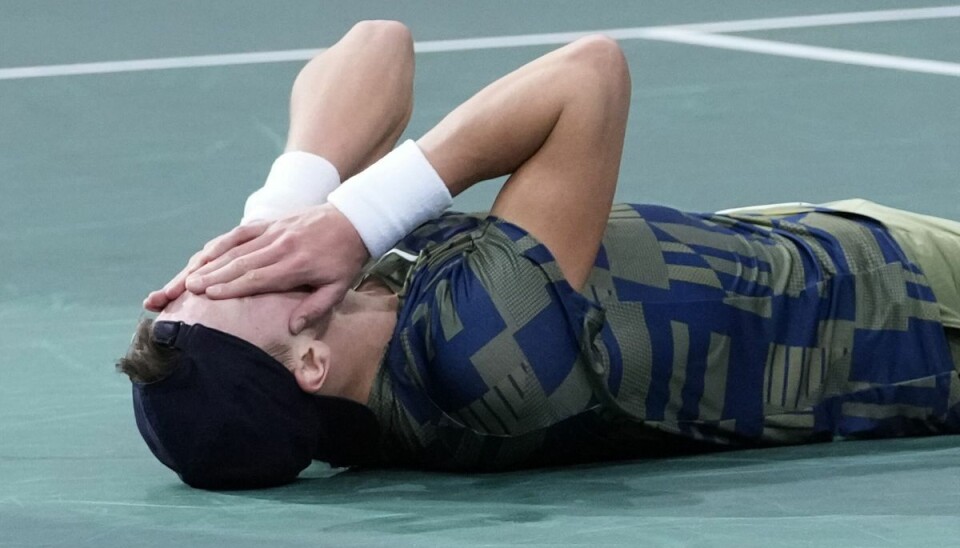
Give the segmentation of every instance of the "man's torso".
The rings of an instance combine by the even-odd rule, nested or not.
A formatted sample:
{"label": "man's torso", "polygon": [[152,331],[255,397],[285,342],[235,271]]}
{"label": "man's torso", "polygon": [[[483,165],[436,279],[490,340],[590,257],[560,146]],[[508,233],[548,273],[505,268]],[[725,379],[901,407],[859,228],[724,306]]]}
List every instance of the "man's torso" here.
{"label": "man's torso", "polygon": [[665,444],[700,447],[799,442],[835,436],[936,429],[927,419],[945,414],[953,371],[933,297],[920,271],[877,223],[827,212],[761,217],[688,214],[660,206],[615,206],[591,276],[580,293],[567,285],[548,250],[520,228],[496,219],[451,214],[421,227],[397,247],[415,262],[394,254],[373,270],[399,290],[402,300],[397,328],[370,400],[385,432],[385,459],[420,466],[457,469],[492,469],[657,454]]}

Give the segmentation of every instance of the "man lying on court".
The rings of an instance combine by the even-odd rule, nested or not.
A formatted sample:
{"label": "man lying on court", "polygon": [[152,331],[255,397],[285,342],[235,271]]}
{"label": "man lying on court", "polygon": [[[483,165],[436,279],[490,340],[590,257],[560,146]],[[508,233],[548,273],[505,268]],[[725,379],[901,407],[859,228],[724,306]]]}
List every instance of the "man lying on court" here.
{"label": "man lying on court", "polygon": [[[615,42],[599,36],[581,39],[530,63],[480,91],[418,140],[393,147],[411,114],[414,57],[408,31],[396,22],[363,22],[304,68],[293,85],[288,151],[275,162],[265,185],[248,199],[243,225],[212,241],[166,287],[147,296],[145,307],[161,315],[142,322],[128,355],[117,366],[132,378],[137,425],[153,453],[190,485],[206,488],[261,487],[292,481],[314,458],[339,466],[400,466],[449,470],[498,470],[721,448],[803,443],[843,437],[884,437],[960,431],[960,344],[954,330],[960,327],[960,224],[879,206],[862,200],[691,215],[661,206],[612,205],[632,87],[625,61]],[[478,181],[509,174],[488,215],[441,214],[455,196]]]}

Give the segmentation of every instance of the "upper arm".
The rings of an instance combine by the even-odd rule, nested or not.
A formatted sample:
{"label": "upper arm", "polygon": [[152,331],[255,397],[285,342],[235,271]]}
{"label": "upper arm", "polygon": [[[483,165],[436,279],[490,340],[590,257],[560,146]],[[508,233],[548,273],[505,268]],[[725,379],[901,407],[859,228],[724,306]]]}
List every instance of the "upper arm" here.
{"label": "upper arm", "polygon": [[516,169],[496,198],[492,213],[523,228],[545,244],[555,257],[559,267],[571,285],[579,291],[590,274],[605,230],[617,183],[630,99],[630,78],[623,56],[610,40],[593,40],[570,52],[569,62],[584,68],[577,77],[554,83],[571,87],[560,115],[542,146]]}
{"label": "upper arm", "polygon": [[525,229],[549,248],[570,285],[580,290],[588,277],[603,236],[618,177],[631,91],[630,77],[625,59],[615,42],[602,36],[583,38],[534,61],[494,83],[462,105],[418,142],[453,195],[479,180],[512,173],[492,207],[491,213]]}

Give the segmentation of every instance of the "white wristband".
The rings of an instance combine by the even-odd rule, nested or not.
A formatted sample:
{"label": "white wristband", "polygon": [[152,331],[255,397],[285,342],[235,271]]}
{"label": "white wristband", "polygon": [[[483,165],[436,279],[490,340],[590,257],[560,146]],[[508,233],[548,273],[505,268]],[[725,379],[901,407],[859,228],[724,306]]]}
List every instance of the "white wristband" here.
{"label": "white wristband", "polygon": [[437,217],[452,204],[452,197],[445,184],[414,141],[408,140],[362,172],[351,178],[329,195],[328,201],[347,217],[359,234],[373,259],[378,258],[388,251],[394,244],[422,223]]}
{"label": "white wristband", "polygon": [[274,220],[291,215],[309,207],[325,203],[329,194],[340,185],[340,177],[335,166],[323,157],[301,151],[291,151],[283,154],[276,159],[263,186],[247,198],[241,225],[258,220]]}

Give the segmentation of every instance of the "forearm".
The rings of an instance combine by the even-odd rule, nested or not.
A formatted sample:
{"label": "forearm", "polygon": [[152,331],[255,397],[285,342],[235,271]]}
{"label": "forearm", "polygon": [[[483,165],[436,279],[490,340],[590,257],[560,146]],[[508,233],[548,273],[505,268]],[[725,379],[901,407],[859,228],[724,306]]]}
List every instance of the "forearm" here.
{"label": "forearm", "polygon": [[357,24],[337,43],[310,61],[300,72],[293,86],[290,103],[290,126],[286,150],[274,163],[264,185],[247,199],[242,223],[279,219],[327,202],[328,197],[342,182],[381,157],[393,147],[411,115],[412,106],[413,50],[409,31],[401,23],[389,21],[366,21]]}
{"label": "forearm", "polygon": [[308,63],[297,77],[290,95],[290,130],[288,134],[286,150],[301,150],[322,156],[334,164],[344,181],[391,150],[405,127],[413,109],[413,42],[406,27],[394,21],[365,21],[356,25],[337,43]]}
{"label": "forearm", "polygon": [[399,148],[331,194],[330,202],[349,219],[373,257],[378,257],[405,234],[420,224],[438,215],[451,203],[449,199],[479,181],[513,172],[538,151],[552,131],[567,101],[561,92],[539,93],[546,87],[553,72],[540,70],[538,65],[552,65],[549,61],[531,64],[489,86],[450,114],[414,145]]}
{"label": "forearm", "polygon": [[391,150],[410,117],[412,110],[412,85],[414,70],[413,44],[409,31],[401,23],[390,21],[366,21],[358,24],[339,41],[305,66],[297,77],[291,93],[289,130],[286,149],[309,152],[326,158],[336,167],[342,180],[346,180]]}
{"label": "forearm", "polygon": [[[616,184],[629,100],[630,81],[625,61],[615,42],[600,35],[580,40],[534,61],[490,85],[456,109],[418,141],[417,154],[396,151],[370,169],[334,193],[351,195],[350,204],[333,203],[350,219],[375,257],[423,221],[441,213],[444,203],[436,190],[438,180],[443,195],[456,195],[477,182],[507,174],[513,175],[500,193],[491,212],[526,228],[548,244],[567,268],[573,281],[580,279],[599,243]],[[548,212],[537,212],[536,204],[549,204]],[[586,251],[566,252],[569,247],[581,245]]]}

